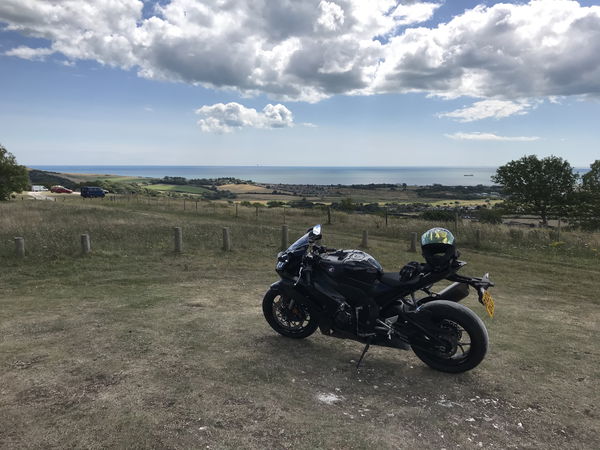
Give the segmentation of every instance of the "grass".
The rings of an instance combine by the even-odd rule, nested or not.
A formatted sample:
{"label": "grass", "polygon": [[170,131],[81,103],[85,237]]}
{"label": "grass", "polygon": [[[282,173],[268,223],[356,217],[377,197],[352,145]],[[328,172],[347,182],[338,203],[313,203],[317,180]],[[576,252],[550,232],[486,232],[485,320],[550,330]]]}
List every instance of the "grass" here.
{"label": "grass", "polygon": [[270,194],[272,191],[272,189],[268,189],[264,187],[250,184],[227,184],[218,186],[218,190],[226,190],[238,194],[249,194],[253,193]]}
{"label": "grass", "polygon": [[127,176],[114,175],[104,174],[89,174],[67,173],[61,173],[60,175],[65,177],[77,183],[82,182],[86,182],[100,180],[112,182],[122,182],[129,183],[133,182],[138,183],[143,183],[148,182],[149,178],[145,177]]}
{"label": "grass", "polygon": [[145,184],[152,179],[147,177],[125,176],[99,176],[97,179],[109,182],[137,183]]}
{"label": "grass", "polygon": [[497,204],[502,202],[502,200],[494,199],[486,201],[485,199],[478,199],[474,200],[438,200],[427,202],[434,206],[441,206],[448,205],[455,206],[453,205],[460,206],[493,206]]}
{"label": "grass", "polygon": [[183,185],[159,184],[151,184],[144,187],[150,190],[169,192],[176,192],[185,193],[200,194],[205,193],[210,191],[205,188],[197,186]]}
{"label": "grass", "polygon": [[[277,279],[273,269],[283,210],[239,208],[237,219],[233,205],[200,202],[198,212],[175,201],[141,199],[125,201],[67,199],[63,202],[19,201],[0,204],[0,256],[4,262],[0,277],[0,447],[18,447],[321,448],[432,448],[481,447],[596,448],[598,444],[598,350],[593,338],[599,331],[597,284],[600,269],[593,252],[577,246],[583,235],[564,233],[566,248],[533,247],[531,235],[512,236],[502,227],[488,227],[485,248],[476,248],[468,226],[458,231],[468,274],[491,272],[497,304],[496,318],[488,319],[473,295],[464,302],[485,320],[492,344],[486,360],[474,371],[456,376],[431,371],[411,353],[382,348],[371,349],[359,374],[353,364],[362,349],[358,344],[315,335],[300,342],[276,336],[263,319],[259,303],[269,284]],[[360,242],[360,229],[370,229],[370,250],[389,271],[418,256],[406,251],[409,230],[424,230],[430,223],[394,220],[387,228],[372,217],[333,214],[334,224],[323,226],[326,245],[351,249]],[[285,211],[293,239],[314,222],[327,222],[323,211]],[[175,225],[184,228],[184,255],[172,254],[172,229]],[[234,250],[226,254],[220,250],[221,226],[231,227]],[[25,236],[28,254],[22,261],[13,256],[13,236]],[[91,234],[93,253],[87,257],[79,256],[79,233]],[[319,401],[318,394],[335,394],[342,400],[329,406]],[[597,236],[587,236],[587,245],[597,245]],[[513,243],[492,248],[504,239]],[[548,235],[536,239],[551,242]]]}

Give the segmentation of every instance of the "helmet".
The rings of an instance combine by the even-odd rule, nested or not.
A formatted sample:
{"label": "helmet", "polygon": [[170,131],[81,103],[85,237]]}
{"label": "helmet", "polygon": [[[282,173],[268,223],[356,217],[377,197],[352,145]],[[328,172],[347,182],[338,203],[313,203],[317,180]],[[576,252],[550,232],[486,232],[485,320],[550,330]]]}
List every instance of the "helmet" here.
{"label": "helmet", "polygon": [[436,227],[425,232],[421,237],[421,242],[422,254],[426,261],[434,271],[442,271],[448,268],[452,260],[459,257],[455,245],[455,239],[452,233],[448,229]]}

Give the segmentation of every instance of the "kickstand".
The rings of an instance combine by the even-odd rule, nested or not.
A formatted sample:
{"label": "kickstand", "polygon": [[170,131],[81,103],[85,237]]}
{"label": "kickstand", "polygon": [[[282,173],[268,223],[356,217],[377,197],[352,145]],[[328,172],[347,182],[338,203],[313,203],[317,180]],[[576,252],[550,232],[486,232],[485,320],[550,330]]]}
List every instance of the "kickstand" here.
{"label": "kickstand", "polygon": [[361,363],[369,348],[371,344],[371,338],[369,338],[357,363],[356,368],[357,372],[359,370]]}

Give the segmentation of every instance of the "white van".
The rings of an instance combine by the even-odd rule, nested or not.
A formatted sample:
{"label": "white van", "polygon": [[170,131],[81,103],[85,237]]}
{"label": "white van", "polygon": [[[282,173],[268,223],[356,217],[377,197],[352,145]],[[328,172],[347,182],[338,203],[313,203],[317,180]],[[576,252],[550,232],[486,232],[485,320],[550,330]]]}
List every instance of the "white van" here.
{"label": "white van", "polygon": [[35,192],[39,192],[48,191],[48,190],[45,186],[39,185],[32,185],[32,191]]}

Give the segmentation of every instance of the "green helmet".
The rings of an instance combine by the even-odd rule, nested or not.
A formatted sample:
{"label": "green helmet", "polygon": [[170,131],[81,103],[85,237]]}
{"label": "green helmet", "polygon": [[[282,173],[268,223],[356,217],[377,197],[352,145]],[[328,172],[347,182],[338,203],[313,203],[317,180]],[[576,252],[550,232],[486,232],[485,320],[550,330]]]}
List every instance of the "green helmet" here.
{"label": "green helmet", "polygon": [[455,239],[452,233],[448,229],[436,227],[429,230],[424,233],[421,238],[421,243],[422,255],[431,267],[433,271],[441,272],[449,267],[452,260],[458,257],[458,253],[455,246]]}
{"label": "green helmet", "polygon": [[444,228],[437,227],[429,230],[424,233],[421,237],[421,246],[432,244],[445,244],[454,245],[455,239],[452,233],[448,230]]}

